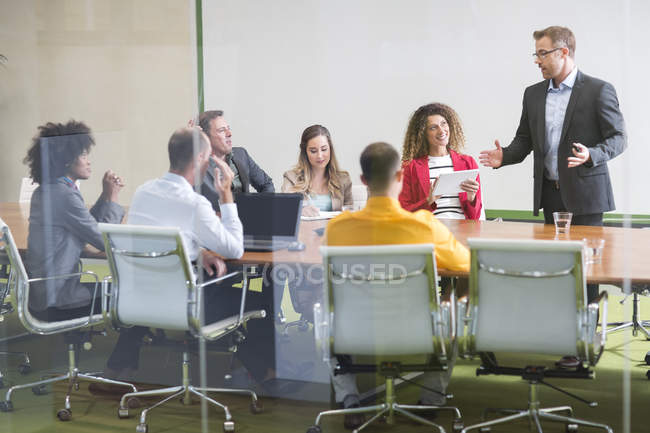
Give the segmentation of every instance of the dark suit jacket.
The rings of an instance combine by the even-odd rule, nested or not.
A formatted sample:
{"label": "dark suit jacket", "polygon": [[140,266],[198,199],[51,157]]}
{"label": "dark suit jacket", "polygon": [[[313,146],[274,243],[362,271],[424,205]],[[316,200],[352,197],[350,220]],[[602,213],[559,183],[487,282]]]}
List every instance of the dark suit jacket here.
{"label": "dark suit jacket", "polygon": [[[243,192],[249,192],[251,185],[258,192],[274,192],[274,187],[272,179],[258,166],[243,147],[232,147],[232,160],[238,170],[240,179],[242,183]],[[219,196],[214,187],[214,182],[215,176],[214,167],[211,165],[207,171],[201,186],[201,194],[207,198],[215,211],[219,212]]]}
{"label": "dark suit jacket", "polygon": [[[611,84],[578,71],[566,112],[558,149],[558,167],[560,191],[564,203],[567,209],[577,215],[607,212],[616,209],[607,165],[607,161],[622,153],[628,144],[623,117],[620,111],[616,91]],[[509,146],[503,149],[503,166],[521,162],[532,150],[534,157],[534,214],[537,215],[540,207],[544,172],[545,121],[545,106],[549,80],[545,80],[527,88],[524,93],[522,113],[519,126],[515,137]],[[567,158],[574,155],[571,150],[573,142],[581,143],[590,149],[591,161],[575,168],[567,168]]]}

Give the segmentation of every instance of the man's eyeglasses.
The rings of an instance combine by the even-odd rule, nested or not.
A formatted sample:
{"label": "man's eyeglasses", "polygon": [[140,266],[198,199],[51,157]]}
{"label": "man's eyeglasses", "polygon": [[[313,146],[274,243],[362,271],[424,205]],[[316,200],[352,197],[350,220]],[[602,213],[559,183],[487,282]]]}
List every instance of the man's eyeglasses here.
{"label": "man's eyeglasses", "polygon": [[536,57],[542,59],[546,58],[546,56],[558,50],[560,50],[565,47],[559,47],[548,51],[546,50],[541,50],[532,54],[533,57]]}

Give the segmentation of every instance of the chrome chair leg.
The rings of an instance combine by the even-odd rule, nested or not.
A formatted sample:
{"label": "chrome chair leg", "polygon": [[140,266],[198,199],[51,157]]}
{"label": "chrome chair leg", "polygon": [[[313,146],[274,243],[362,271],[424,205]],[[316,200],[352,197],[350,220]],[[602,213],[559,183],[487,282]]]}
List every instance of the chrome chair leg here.
{"label": "chrome chair leg", "polygon": [[559,406],[557,407],[545,408],[539,409],[539,412],[549,413],[560,412],[567,412],[568,416],[573,416],[573,410],[571,406]]}
{"label": "chrome chair leg", "polygon": [[249,395],[251,398],[251,410],[253,413],[257,413],[257,411],[261,410],[261,406],[259,404],[258,396],[254,391],[246,389],[240,389],[218,388],[210,388],[192,387],[193,389],[202,393],[207,393],[209,392],[230,394]]}
{"label": "chrome chair leg", "polygon": [[127,402],[130,398],[137,397],[147,397],[163,395],[175,394],[179,392],[184,392],[185,388],[182,386],[177,386],[173,387],[169,387],[160,389],[152,390],[139,391],[127,393],[123,395],[120,400],[120,410],[127,410],[127,414],[124,416],[120,415],[120,417],[128,417],[128,411]]}
{"label": "chrome chair leg", "polygon": [[[146,419],[148,412],[149,412],[157,407],[162,405],[174,398],[179,397],[185,393],[185,388],[181,386],[181,389],[176,392],[157,402],[153,405],[143,410],[140,415],[140,425],[146,426]],[[145,430],[146,432],[146,427]]]}
{"label": "chrome chair leg", "polygon": [[530,412],[530,416],[534,422],[535,425],[537,429],[538,433],[543,433],[543,432],[540,421],[538,411],[532,410],[534,411],[528,411]]}
{"label": "chrome chair leg", "polygon": [[[321,422],[321,418],[325,416],[336,415],[342,415],[354,413],[365,413],[378,411],[382,414],[388,410],[388,405],[384,404],[378,404],[380,405],[367,406],[355,408],[339,409],[330,410],[321,412],[317,415],[314,425],[318,426]],[[375,417],[371,418],[374,419]]]}
{"label": "chrome chair leg", "polygon": [[378,419],[387,412],[389,412],[391,408],[387,405],[384,404],[385,408],[372,417],[359,427],[357,429],[353,430],[353,433],[357,433]]}
{"label": "chrome chair leg", "polygon": [[558,415],[540,411],[539,416],[541,418],[556,422],[563,422],[569,424],[575,424],[587,426],[606,430],[609,433],[613,433],[613,430],[608,426],[604,424],[597,423],[575,418],[569,417],[560,416]]}
{"label": "chrome chair leg", "polygon": [[8,412],[13,410],[13,405],[11,399],[13,392],[21,389],[30,388],[37,388],[47,384],[58,382],[70,379],[71,375],[68,373],[53,378],[41,380],[34,382],[23,384],[13,386],[7,390],[5,397],[5,401],[1,402],[0,407],[0,411]]}
{"label": "chrome chair leg", "polygon": [[393,404],[393,410],[398,413],[404,416],[422,424],[431,426],[436,428],[442,433],[446,433],[443,427],[426,419],[408,411],[403,409],[400,405]]}
{"label": "chrome chair leg", "polygon": [[424,405],[406,405],[395,403],[394,407],[407,410],[424,410],[447,411],[452,411],[457,418],[461,418],[461,414],[460,410],[456,407],[452,406],[446,406]]}
{"label": "chrome chair leg", "polygon": [[496,425],[510,422],[519,419],[529,417],[529,411],[525,410],[515,414],[493,420],[488,421],[466,427],[462,431],[461,433],[465,433],[467,432],[485,427],[490,427]]}
{"label": "chrome chair leg", "polygon": [[203,399],[210,403],[214,406],[221,408],[224,412],[226,421],[231,421],[232,417],[229,410],[227,406],[220,403],[201,392],[190,386],[189,391],[193,394],[197,396],[201,399]]}

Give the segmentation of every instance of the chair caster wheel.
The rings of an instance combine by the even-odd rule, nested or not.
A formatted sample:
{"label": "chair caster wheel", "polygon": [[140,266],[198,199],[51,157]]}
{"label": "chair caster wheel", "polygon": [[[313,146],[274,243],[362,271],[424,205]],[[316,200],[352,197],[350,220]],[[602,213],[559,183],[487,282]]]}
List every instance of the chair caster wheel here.
{"label": "chair caster wheel", "polygon": [[650,365],[650,352],[647,352],[645,356],[644,360],[647,365]]}
{"label": "chair caster wheel", "polygon": [[11,401],[3,401],[1,402],[0,403],[0,412],[9,412],[13,411],[13,405]]}
{"label": "chair caster wheel", "polygon": [[225,421],[223,425],[223,431],[226,432],[234,432],[235,430],[235,426],[233,421]]}
{"label": "chair caster wheel", "polygon": [[46,385],[38,385],[31,388],[34,395],[43,395],[47,394],[47,390],[45,386]]}
{"label": "chair caster wheel", "polygon": [[118,410],[118,418],[120,419],[124,419],[129,418],[129,410],[127,405],[127,408],[123,408],[119,407]]}
{"label": "chair caster wheel", "polygon": [[139,433],[148,433],[148,425],[146,424],[141,423],[136,426],[136,432]]}
{"label": "chair caster wheel", "polygon": [[568,433],[574,433],[578,431],[578,425],[576,424],[566,424],[565,431]]}
{"label": "chair caster wheel", "polygon": [[129,409],[137,409],[143,406],[140,400],[136,397],[131,397],[127,399],[126,406]]}
{"label": "chair caster wheel", "polygon": [[650,371],[649,369],[646,373],[646,377],[650,380]]}
{"label": "chair caster wheel", "polygon": [[313,425],[309,427],[306,433],[322,433],[322,430],[320,426],[316,425]]}
{"label": "chair caster wheel", "polygon": [[57,418],[61,421],[68,421],[71,419],[72,415],[71,410],[69,409],[62,409],[57,412]]}
{"label": "chair caster wheel", "polygon": [[263,404],[259,401],[255,401],[250,404],[250,412],[253,414],[258,414],[263,413],[264,409]]}
{"label": "chair caster wheel", "polygon": [[457,418],[453,420],[452,427],[452,432],[456,433],[460,433],[464,428],[464,424],[462,420],[463,419]]}
{"label": "chair caster wheel", "polygon": [[31,364],[24,363],[19,365],[19,372],[21,375],[25,375],[31,372]]}

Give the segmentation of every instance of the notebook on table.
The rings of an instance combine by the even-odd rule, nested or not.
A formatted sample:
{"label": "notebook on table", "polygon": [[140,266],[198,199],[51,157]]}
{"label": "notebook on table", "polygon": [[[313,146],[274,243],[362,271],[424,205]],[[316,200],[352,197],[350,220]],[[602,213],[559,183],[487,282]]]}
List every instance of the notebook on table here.
{"label": "notebook on table", "polygon": [[245,251],[272,251],[287,248],[298,240],[300,218],[302,207],[303,194],[281,193],[241,193],[236,195],[235,201],[237,206],[239,217],[243,225],[244,247]]}

